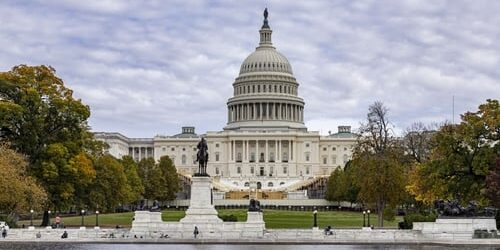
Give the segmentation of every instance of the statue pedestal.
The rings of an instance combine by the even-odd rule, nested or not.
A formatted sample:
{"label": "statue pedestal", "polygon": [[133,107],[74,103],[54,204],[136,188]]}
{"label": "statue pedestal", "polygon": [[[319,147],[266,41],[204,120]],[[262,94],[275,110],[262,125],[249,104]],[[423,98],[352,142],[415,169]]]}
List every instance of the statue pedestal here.
{"label": "statue pedestal", "polygon": [[247,214],[247,220],[241,233],[241,237],[246,238],[258,238],[263,237],[264,232],[265,228],[265,225],[262,212],[258,211],[248,211]]}
{"label": "statue pedestal", "polygon": [[426,238],[441,239],[450,239],[454,240],[461,239],[465,240],[472,239],[473,234],[475,229],[480,229],[489,231],[493,230],[497,230],[496,226],[496,222],[494,218],[485,218],[479,217],[461,218],[459,217],[455,218],[439,218],[434,222],[413,222],[413,230],[417,230],[421,232]]}
{"label": "statue pedestal", "polygon": [[182,223],[222,223],[222,220],[218,217],[218,213],[215,209],[212,203],[212,193],[210,177],[200,176],[192,177],[191,193],[190,206],[186,212],[186,216],[179,221]]}

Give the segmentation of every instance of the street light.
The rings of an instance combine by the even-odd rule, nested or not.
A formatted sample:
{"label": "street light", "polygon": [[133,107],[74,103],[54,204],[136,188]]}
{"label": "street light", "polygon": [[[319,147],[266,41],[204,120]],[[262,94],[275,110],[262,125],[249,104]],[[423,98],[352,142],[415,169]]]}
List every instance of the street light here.
{"label": "street light", "polygon": [[319,227],[317,225],[317,212],[316,208],[313,212],[314,218],[313,227],[315,228]]}
{"label": "street light", "polygon": [[81,226],[84,227],[84,215],[85,211],[83,208],[81,211],[81,217],[82,215],[81,222]]}
{"label": "street light", "polygon": [[51,212],[52,211],[48,210],[48,226],[51,226],[51,221],[50,223],[51,216],[50,218]]}
{"label": "street light", "polygon": [[371,227],[370,220],[370,210],[367,210],[368,218],[368,226]]}
{"label": "street light", "polygon": [[98,219],[99,213],[99,211],[95,211],[96,217],[96,227],[100,226],[99,225],[99,221]]}
{"label": "street light", "polygon": [[363,211],[363,227],[366,227],[366,211]]}
{"label": "street light", "polygon": [[30,211],[31,216],[30,217],[30,226],[33,226],[33,215],[34,211],[32,208]]}

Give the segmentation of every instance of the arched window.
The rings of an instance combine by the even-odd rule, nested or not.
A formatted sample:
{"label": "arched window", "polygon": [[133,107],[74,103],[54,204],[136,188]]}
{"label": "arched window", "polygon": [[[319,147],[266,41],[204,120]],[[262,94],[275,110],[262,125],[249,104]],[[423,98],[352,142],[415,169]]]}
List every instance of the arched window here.
{"label": "arched window", "polygon": [[262,187],[262,183],[261,182],[257,182],[257,189],[261,189]]}
{"label": "arched window", "polygon": [[250,183],[249,182],[245,182],[244,185],[244,187],[249,187],[250,185]]}
{"label": "arched window", "polygon": [[269,187],[273,187],[273,182],[268,182],[267,186]]}
{"label": "arched window", "polygon": [[280,186],[285,184],[285,182],[280,182]]}
{"label": "arched window", "polygon": [[241,174],[241,168],[239,165],[237,168],[237,174]]}

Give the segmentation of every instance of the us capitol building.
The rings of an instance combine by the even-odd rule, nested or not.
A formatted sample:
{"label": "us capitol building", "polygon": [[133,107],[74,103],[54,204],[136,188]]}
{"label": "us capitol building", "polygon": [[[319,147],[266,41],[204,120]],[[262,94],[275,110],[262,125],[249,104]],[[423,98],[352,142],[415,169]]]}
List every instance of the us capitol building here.
{"label": "us capitol building", "polygon": [[299,95],[299,84],[293,74],[291,65],[285,56],[278,52],[272,43],[272,32],[267,19],[267,11],[265,11],[265,18],[260,31],[260,41],[258,47],[242,63],[239,74],[233,84],[234,94],[227,102],[227,124],[222,131],[211,132],[201,135],[195,134],[195,127],[183,127],[181,133],[170,136],[156,136],[152,138],[130,138],[118,133],[97,132],[94,136],[110,145],[109,153],[118,158],[129,155],[137,161],[151,156],[157,161],[166,154],[173,160],[179,173],[188,177],[197,170],[196,155],[196,146],[202,136],[207,139],[209,151],[209,161],[207,171],[213,178],[214,187],[223,192],[245,193],[254,186],[269,193],[292,193],[317,178],[328,175],[336,168],[344,166],[352,154],[352,148],[356,140],[356,135],[352,133],[350,126],[338,126],[338,132],[323,137],[317,132],[308,131],[304,123],[304,101]]}

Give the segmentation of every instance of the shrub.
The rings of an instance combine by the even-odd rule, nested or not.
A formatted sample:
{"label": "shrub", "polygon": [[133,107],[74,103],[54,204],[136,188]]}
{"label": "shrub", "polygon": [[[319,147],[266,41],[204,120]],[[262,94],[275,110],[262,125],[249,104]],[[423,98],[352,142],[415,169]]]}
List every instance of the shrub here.
{"label": "shrub", "polygon": [[237,216],[233,214],[228,214],[230,215],[219,215],[219,219],[220,218],[225,222],[236,222],[238,221]]}
{"label": "shrub", "polygon": [[400,229],[412,229],[413,227],[413,222],[433,222],[436,220],[437,216],[434,214],[425,215],[416,213],[414,214],[408,214],[404,216],[404,221],[398,223]]}

